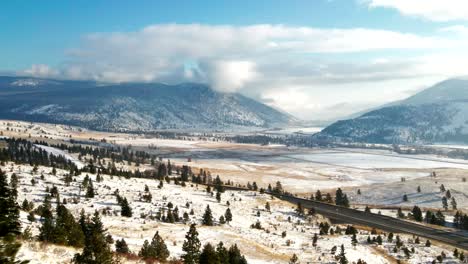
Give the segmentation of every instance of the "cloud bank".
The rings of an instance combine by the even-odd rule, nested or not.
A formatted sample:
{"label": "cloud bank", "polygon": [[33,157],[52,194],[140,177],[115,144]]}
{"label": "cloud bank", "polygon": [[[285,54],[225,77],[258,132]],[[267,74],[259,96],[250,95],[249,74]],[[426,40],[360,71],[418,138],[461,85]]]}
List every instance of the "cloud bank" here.
{"label": "cloud bank", "polygon": [[443,21],[453,21],[455,20],[468,21],[468,1],[464,0],[365,0],[364,2],[371,8],[383,7],[384,8],[391,8],[397,10],[402,14],[416,17],[420,17],[429,20],[442,22]]}
{"label": "cloud bank", "polygon": [[[22,73],[34,76],[60,78],[94,80],[102,82],[163,82],[167,83],[198,82],[208,83],[215,89],[226,92],[240,92],[290,112],[304,119],[333,119],[393,99],[400,99],[408,95],[406,91],[460,72],[460,68],[448,67],[446,63],[467,69],[467,64],[460,53],[439,55],[437,51],[456,50],[465,45],[467,41],[460,41],[460,37],[445,36],[454,32],[449,30],[441,31],[440,35],[426,36],[394,31],[361,28],[341,29],[327,29],[266,24],[245,26],[185,24],[157,24],[132,32],[95,33],[83,37],[82,42],[76,48],[66,51],[66,60],[55,69],[45,65],[34,65]],[[398,56],[382,57],[384,51],[399,51],[403,52],[422,51],[427,54],[417,57]],[[379,4],[374,0],[372,6]]]}

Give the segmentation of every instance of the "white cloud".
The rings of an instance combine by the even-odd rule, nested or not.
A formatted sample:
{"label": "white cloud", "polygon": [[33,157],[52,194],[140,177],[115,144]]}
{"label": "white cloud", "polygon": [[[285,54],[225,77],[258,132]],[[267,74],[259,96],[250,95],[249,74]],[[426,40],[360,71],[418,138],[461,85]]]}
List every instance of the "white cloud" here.
{"label": "white cloud", "polygon": [[207,66],[207,74],[210,78],[209,80],[212,84],[214,88],[223,91],[230,92],[234,92],[244,87],[246,83],[253,80],[257,74],[255,67],[255,63],[248,61],[212,61]]}
{"label": "white cloud", "polygon": [[459,20],[468,21],[468,1],[464,0],[363,0],[368,6],[373,8],[378,7],[397,9],[403,15],[419,17],[434,21],[450,21]]}
{"label": "white cloud", "polygon": [[58,73],[58,71],[57,70],[52,68],[47,65],[41,64],[34,64],[30,67],[32,68],[27,69],[19,73],[22,74],[31,75],[31,76],[47,78],[48,77],[57,77]]}
{"label": "white cloud", "polygon": [[[243,93],[307,119],[333,119],[353,110],[357,110],[406,96],[406,90],[418,88],[467,69],[463,52],[447,56],[443,54],[446,50],[456,52],[465,50],[467,39],[442,32],[432,37],[393,31],[358,28],[350,29],[324,29],[278,25],[227,26],[166,24],[150,26],[135,32],[97,33],[86,36],[81,44],[67,52],[67,59],[54,70],[44,65],[35,65],[24,73],[44,77],[52,76],[75,79],[89,79],[106,82],[153,81],[169,83],[194,82],[203,82],[211,84],[213,88],[222,91]],[[414,58],[402,56],[382,56],[386,50],[412,51],[417,50],[425,55]]]}

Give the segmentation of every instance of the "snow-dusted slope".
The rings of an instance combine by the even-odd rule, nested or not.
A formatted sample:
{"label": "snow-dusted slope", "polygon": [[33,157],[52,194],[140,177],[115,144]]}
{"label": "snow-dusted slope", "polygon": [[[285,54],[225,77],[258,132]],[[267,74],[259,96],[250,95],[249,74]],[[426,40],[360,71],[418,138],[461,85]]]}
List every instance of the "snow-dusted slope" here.
{"label": "snow-dusted slope", "polygon": [[90,82],[58,81],[26,78],[0,77],[0,118],[45,122],[63,123],[101,130],[122,131],[143,131],[172,128],[179,129],[222,129],[240,127],[265,127],[282,126],[294,121],[293,117],[239,94],[217,92],[202,84],[191,84],[169,85],[151,83],[136,83],[105,85]]}
{"label": "snow-dusted slope", "polygon": [[316,138],[349,141],[381,143],[436,143],[440,142],[449,143],[468,143],[468,80],[454,79],[442,82],[392,106],[384,107],[364,114],[357,118],[337,122],[324,129]]}

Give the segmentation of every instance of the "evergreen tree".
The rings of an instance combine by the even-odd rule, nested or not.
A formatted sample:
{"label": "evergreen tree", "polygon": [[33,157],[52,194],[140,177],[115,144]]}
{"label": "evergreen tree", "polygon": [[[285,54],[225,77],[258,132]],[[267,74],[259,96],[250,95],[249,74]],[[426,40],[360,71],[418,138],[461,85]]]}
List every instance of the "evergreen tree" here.
{"label": "evergreen tree", "polygon": [[90,178],[87,185],[86,195],[84,196],[87,198],[94,198],[95,194],[95,193],[92,181]]}
{"label": "evergreen tree", "polygon": [[318,201],[322,201],[323,200],[322,195],[320,190],[317,190],[315,195],[315,199]]}
{"label": "evergreen tree", "polygon": [[125,240],[123,238],[120,240],[116,240],[115,245],[116,252],[122,254],[126,254],[130,253],[129,247],[128,246]]}
{"label": "evergreen tree", "polygon": [[38,237],[40,241],[43,241],[54,242],[55,238],[54,236],[55,232],[55,229],[53,216],[51,208],[50,199],[50,195],[46,193],[41,209],[41,214],[42,224],[40,228],[39,229],[40,232]]}
{"label": "evergreen tree", "polygon": [[213,246],[209,243],[208,243],[204,246],[199,258],[199,264],[220,264],[219,256],[218,255]]}
{"label": "evergreen tree", "polygon": [[348,261],[346,257],[345,252],[344,245],[341,245],[341,251],[339,257],[339,263],[342,264],[348,264]]}
{"label": "evergreen tree", "polygon": [[247,262],[245,258],[241,253],[236,244],[235,244],[231,246],[228,251],[229,259],[229,263],[232,264],[247,264]]}
{"label": "evergreen tree", "polygon": [[427,247],[431,247],[431,243],[430,240],[427,240],[425,246]]}
{"label": "evergreen tree", "polygon": [[407,194],[404,194],[403,197],[403,202],[408,202],[409,199],[408,198]]}
{"label": "evergreen tree", "polygon": [[80,247],[84,245],[84,234],[80,225],[76,221],[73,216],[67,208],[62,204],[58,203],[57,208],[57,216],[55,221],[54,240],[53,242],[55,243],[67,245],[69,246]]}
{"label": "evergreen tree", "polygon": [[121,201],[121,216],[127,217],[131,217],[132,215],[132,210],[126,198],[124,196]]}
{"label": "evergreen tree", "polygon": [[294,255],[290,258],[289,263],[290,264],[295,264],[299,263],[298,260],[298,258],[296,254],[292,254]]}
{"label": "evergreen tree", "polygon": [[413,217],[416,221],[421,222],[422,222],[423,218],[421,209],[417,206],[414,206],[412,212]]}
{"label": "evergreen tree", "polygon": [[169,256],[169,252],[165,243],[161,236],[160,237],[159,232],[156,232],[150,244],[145,240],[143,247],[139,253],[139,256],[145,259],[153,260],[157,260],[161,262],[165,262]]}
{"label": "evergreen tree", "polygon": [[301,202],[298,202],[297,205],[296,211],[299,216],[303,216],[304,214],[304,209]]}
{"label": "evergreen tree", "polygon": [[182,260],[183,258],[185,264],[194,264],[198,263],[200,254],[200,250],[201,244],[199,239],[198,238],[198,232],[197,232],[195,224],[192,224],[188,232],[185,237],[186,239],[183,244],[182,248],[184,252],[183,256],[182,254]]}
{"label": "evergreen tree", "polygon": [[223,215],[221,215],[219,219],[219,223],[221,224],[225,224],[226,223],[225,219]]}
{"label": "evergreen tree", "polygon": [[404,214],[401,208],[402,207],[398,208],[397,217],[400,218],[404,218],[405,215]]}
{"label": "evergreen tree", "polygon": [[457,203],[455,199],[455,197],[452,197],[451,201],[451,205],[453,210],[457,210]]}
{"label": "evergreen tree", "polygon": [[446,197],[444,197],[446,196],[442,197],[442,207],[446,210],[448,210],[448,201]]}
{"label": "evergreen tree", "polygon": [[16,260],[16,256],[22,244],[17,241],[17,236],[21,234],[21,227],[19,219],[19,206],[16,200],[16,195],[15,184],[8,185],[6,174],[0,170],[0,263],[28,263],[25,261],[21,262]]}
{"label": "evergreen tree", "polygon": [[271,211],[270,203],[268,202],[266,202],[265,209],[266,210],[269,212]]}
{"label": "evergreen tree", "polygon": [[232,214],[230,208],[227,208],[225,214],[224,213],[225,221],[228,223],[232,221]]}
{"label": "evergreen tree", "polygon": [[205,225],[209,226],[213,226],[213,218],[211,210],[209,206],[209,204],[206,208],[205,212],[203,216],[202,224]]}
{"label": "evergreen tree", "polygon": [[83,264],[111,264],[115,263],[113,255],[109,245],[106,239],[107,233],[104,228],[98,212],[96,211],[91,219],[85,218],[83,212],[80,218],[80,224],[83,228],[82,230],[85,235],[85,244],[82,253],[76,254],[73,260],[74,263]]}
{"label": "evergreen tree", "polygon": [[216,200],[219,202],[221,202],[221,193],[218,191],[216,194]]}
{"label": "evergreen tree", "polygon": [[355,247],[356,246],[358,242],[357,239],[356,234],[353,234],[351,240],[352,246]]}
{"label": "evergreen tree", "polygon": [[220,264],[229,264],[229,254],[227,249],[225,248],[223,243],[221,242],[220,241],[216,248],[216,252],[218,256],[218,258],[220,262]]}
{"label": "evergreen tree", "polygon": [[343,193],[341,189],[339,187],[338,190],[336,192],[336,196],[335,201],[336,205],[347,207],[349,207],[349,201],[347,195]]}

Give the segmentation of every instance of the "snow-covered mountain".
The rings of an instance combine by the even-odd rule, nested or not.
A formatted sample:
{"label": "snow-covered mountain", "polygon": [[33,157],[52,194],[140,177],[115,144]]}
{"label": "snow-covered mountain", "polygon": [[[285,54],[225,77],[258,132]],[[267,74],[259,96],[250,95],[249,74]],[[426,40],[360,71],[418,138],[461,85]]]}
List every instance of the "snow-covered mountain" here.
{"label": "snow-covered mountain", "polygon": [[169,85],[154,83],[101,84],[85,81],[64,81],[30,78],[8,77],[0,77],[0,118],[44,122],[62,123],[100,130],[119,131],[149,131],[155,129],[220,129],[282,126],[296,121],[293,117],[287,114],[239,94],[217,92],[202,84],[192,84]]}
{"label": "snow-covered mountain", "polygon": [[320,133],[314,136],[316,139],[327,140],[336,140],[348,142],[393,143],[405,144],[424,143],[468,143],[468,80],[462,79],[450,79],[437,84],[410,97],[405,100],[366,113],[356,118],[336,122],[326,128]]}

